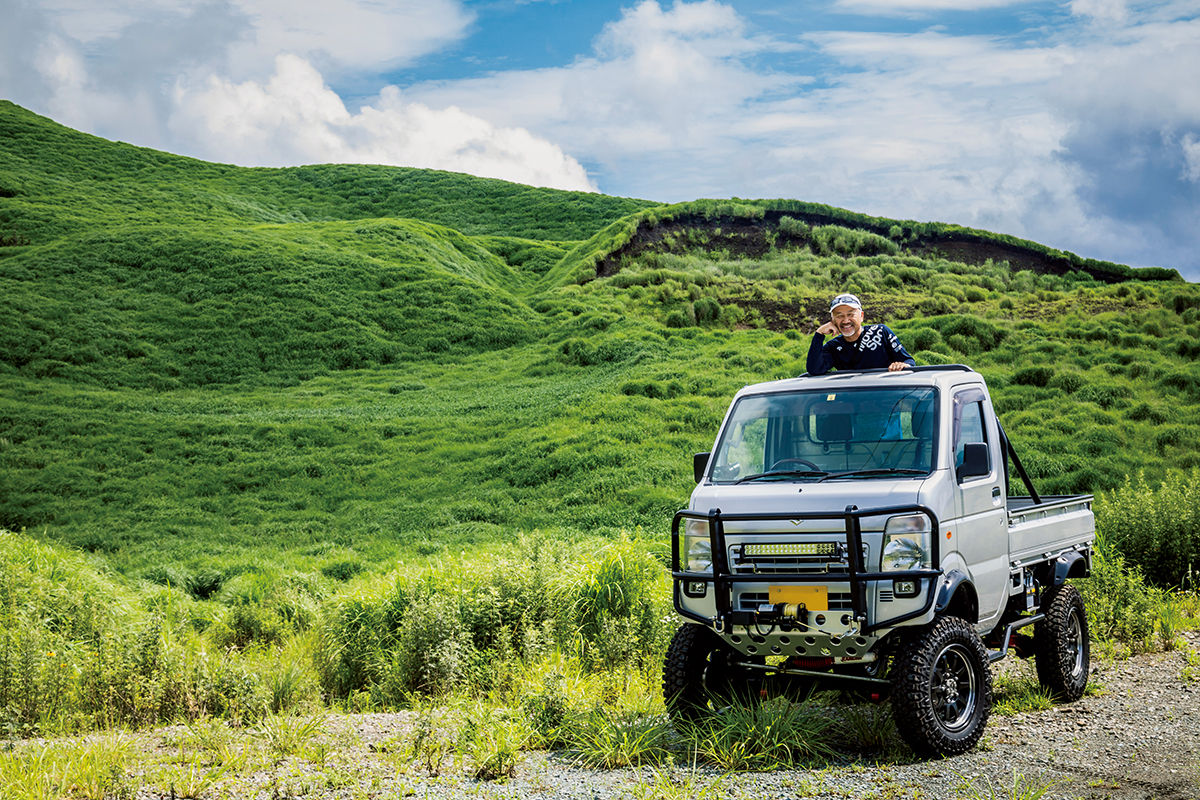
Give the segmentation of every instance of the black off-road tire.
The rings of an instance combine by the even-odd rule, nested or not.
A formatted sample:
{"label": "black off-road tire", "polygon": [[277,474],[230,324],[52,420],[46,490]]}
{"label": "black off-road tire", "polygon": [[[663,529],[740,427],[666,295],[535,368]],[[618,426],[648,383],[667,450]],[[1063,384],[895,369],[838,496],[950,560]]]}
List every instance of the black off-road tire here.
{"label": "black off-road tire", "polygon": [[992,700],[992,681],[986,648],[970,624],[959,617],[942,617],[902,644],[891,669],[893,711],[900,735],[920,758],[959,755],[973,748],[982,736],[990,711]]}
{"label": "black off-road tire", "polygon": [[677,630],[666,652],[663,670],[663,694],[668,712],[675,722],[693,723],[719,711],[736,699],[747,700],[758,694],[759,676],[752,671],[738,666],[737,662],[749,659],[725,644],[709,627],[684,622]]}
{"label": "black off-road tire", "polygon": [[1036,667],[1039,683],[1061,701],[1072,702],[1082,697],[1087,685],[1090,663],[1090,647],[1087,617],[1082,597],[1074,586],[1063,584],[1048,589],[1043,596],[1041,610],[1046,619],[1036,624],[1034,643]]}

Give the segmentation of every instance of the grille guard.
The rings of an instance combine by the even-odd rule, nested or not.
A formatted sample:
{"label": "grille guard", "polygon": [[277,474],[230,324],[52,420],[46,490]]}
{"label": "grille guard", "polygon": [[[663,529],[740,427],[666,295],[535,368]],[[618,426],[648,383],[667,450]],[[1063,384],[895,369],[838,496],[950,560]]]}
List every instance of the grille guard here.
{"label": "grille guard", "polygon": [[[723,514],[718,507],[706,513],[682,510],[675,513],[672,524],[672,559],[673,601],[676,611],[685,618],[708,626],[720,632],[736,624],[752,624],[755,612],[735,611],[732,606],[732,584],[829,583],[830,574],[772,572],[767,575],[730,571],[724,523],[730,521],[844,520],[847,573],[837,573],[838,582],[849,582],[853,615],[860,623],[863,634],[928,614],[936,599],[936,579],[944,573],[940,568],[882,572],[866,570],[862,562],[861,518],[909,513],[925,514],[931,521],[931,564],[940,564],[939,522],[933,511],[924,505],[894,506],[861,510],[855,505],[848,505],[842,513],[734,514]],[[924,592],[925,600],[920,609],[887,619],[869,623],[867,617],[866,587],[869,582],[914,578],[920,585],[918,595]],[[685,519],[707,520],[712,556],[712,573],[681,570],[680,522]],[[717,613],[712,619],[684,609],[681,596],[684,582],[712,583]],[[786,532],[760,531],[753,535],[792,535]]]}

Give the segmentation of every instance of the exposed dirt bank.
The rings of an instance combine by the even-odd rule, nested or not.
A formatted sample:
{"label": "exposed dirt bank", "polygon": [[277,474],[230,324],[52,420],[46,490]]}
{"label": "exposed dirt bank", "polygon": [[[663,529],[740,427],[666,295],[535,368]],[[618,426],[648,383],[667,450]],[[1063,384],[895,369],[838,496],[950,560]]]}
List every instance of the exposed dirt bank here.
{"label": "exposed dirt bank", "polygon": [[[774,248],[784,249],[801,248],[810,244],[810,237],[789,235],[779,229],[779,218],[789,215],[811,226],[836,225],[855,227],[886,237],[889,230],[856,225],[832,216],[791,212],[768,211],[761,220],[731,217],[706,218],[700,215],[682,215],[670,221],[651,226],[643,224],[627,244],[610,254],[597,265],[597,277],[605,277],[620,272],[622,261],[650,252],[670,251],[678,246],[688,249],[697,248],[713,252],[722,251],[732,258],[761,258]],[[986,237],[966,231],[951,231],[942,233],[922,234],[905,239],[900,245],[902,252],[928,257],[938,256],[965,264],[980,265],[988,261],[1007,262],[1013,270],[1029,270],[1035,273],[1061,275],[1079,269],[1104,282],[1118,282],[1127,279],[1092,262],[1084,265],[1075,265],[1064,256]]]}

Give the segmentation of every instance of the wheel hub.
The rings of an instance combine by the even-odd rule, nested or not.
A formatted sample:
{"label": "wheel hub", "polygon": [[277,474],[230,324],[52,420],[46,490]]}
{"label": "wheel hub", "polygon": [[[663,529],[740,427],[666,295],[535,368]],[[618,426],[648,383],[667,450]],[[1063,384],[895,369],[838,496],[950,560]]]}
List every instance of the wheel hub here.
{"label": "wheel hub", "polygon": [[966,656],[957,647],[947,647],[939,656],[935,663],[935,671],[930,684],[935,715],[946,730],[959,730],[968,723],[973,712],[975,685],[973,676]]}

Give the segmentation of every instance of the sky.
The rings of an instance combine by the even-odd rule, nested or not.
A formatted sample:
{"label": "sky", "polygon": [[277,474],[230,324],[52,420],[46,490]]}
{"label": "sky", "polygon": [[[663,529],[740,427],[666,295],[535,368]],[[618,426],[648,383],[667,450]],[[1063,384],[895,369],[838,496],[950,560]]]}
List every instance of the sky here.
{"label": "sky", "polygon": [[353,162],[444,169],[536,185],[669,202],[705,198],[795,198],[885,217],[954,223],[1026,238],[1089,258],[1177,269],[1188,280],[1200,283],[1200,0],[1062,0],[1042,3],[1011,0],[125,0],[0,0],[0,97],[87,133],[213,161],[254,167]]}

